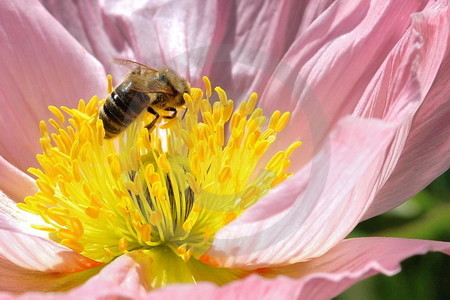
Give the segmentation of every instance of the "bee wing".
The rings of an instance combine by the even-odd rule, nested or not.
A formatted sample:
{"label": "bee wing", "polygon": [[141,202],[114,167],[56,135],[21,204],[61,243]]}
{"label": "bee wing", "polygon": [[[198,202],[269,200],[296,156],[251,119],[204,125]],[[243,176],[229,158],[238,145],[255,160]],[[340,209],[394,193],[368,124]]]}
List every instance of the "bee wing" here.
{"label": "bee wing", "polygon": [[166,83],[162,81],[156,80],[153,79],[153,76],[145,76],[137,74],[132,73],[128,75],[128,79],[133,83],[132,89],[138,91],[146,93],[162,93],[170,95],[174,95],[174,92],[171,86]]}
{"label": "bee wing", "polygon": [[150,73],[154,73],[159,72],[155,69],[145,65],[131,60],[118,58],[113,58],[109,60],[111,61],[109,62],[120,65],[132,70],[132,69],[139,68],[144,71]]}

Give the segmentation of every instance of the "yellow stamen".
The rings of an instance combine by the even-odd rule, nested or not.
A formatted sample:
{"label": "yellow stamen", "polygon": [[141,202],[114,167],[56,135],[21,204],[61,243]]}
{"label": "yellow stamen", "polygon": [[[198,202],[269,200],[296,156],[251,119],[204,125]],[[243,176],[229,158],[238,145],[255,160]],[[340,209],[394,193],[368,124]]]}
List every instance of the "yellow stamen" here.
{"label": "yellow stamen", "polygon": [[[187,110],[184,118],[176,118],[162,126],[156,125],[150,133],[145,127],[152,118],[144,113],[115,139],[104,139],[105,133],[102,121],[98,119],[99,109],[104,101],[94,97],[88,102],[80,100],[76,109],[50,106],[49,110],[55,115],[55,119],[39,123],[43,153],[36,156],[42,169],[30,168],[29,172],[35,176],[39,192],[17,205],[22,209],[42,217],[47,224],[32,227],[49,233],[49,237],[83,255],[99,262],[108,262],[125,253],[145,252],[149,258],[146,262],[153,265],[150,273],[159,278],[148,282],[153,288],[173,281],[156,269],[156,265],[165,261],[184,270],[179,263],[189,266],[190,271],[200,268],[218,269],[204,264],[197,260],[204,257],[218,231],[239,216],[273,187],[291,175],[287,171],[293,151],[300,146],[301,142],[294,142],[284,151],[280,151],[262,165],[261,158],[290,120],[290,112],[275,111],[268,122],[261,108],[256,108],[259,96],[254,92],[234,110],[234,103],[222,88],[213,88],[208,78],[204,77],[205,92],[194,87],[189,95],[184,95]],[[203,277],[185,274],[180,275],[183,280],[203,280]],[[108,92],[113,90],[112,78],[108,75]],[[220,270],[234,279],[237,272]],[[55,129],[49,134],[48,123]],[[259,171],[256,166],[264,166]]]}

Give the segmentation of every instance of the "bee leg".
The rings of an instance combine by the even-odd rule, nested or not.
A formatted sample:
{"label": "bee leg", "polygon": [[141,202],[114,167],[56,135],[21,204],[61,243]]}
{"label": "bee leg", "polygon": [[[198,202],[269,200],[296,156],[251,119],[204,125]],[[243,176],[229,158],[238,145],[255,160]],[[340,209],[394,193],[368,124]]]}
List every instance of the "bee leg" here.
{"label": "bee leg", "polygon": [[147,111],[156,117],[146,126],[144,127],[147,128],[149,130],[151,130],[154,126],[159,118],[160,115],[152,108],[149,106],[148,108],[147,106]]}
{"label": "bee leg", "polygon": [[168,107],[163,110],[173,112],[172,114],[168,116],[164,116],[163,118],[168,119],[172,119],[176,117],[177,113],[177,109],[172,107]]}

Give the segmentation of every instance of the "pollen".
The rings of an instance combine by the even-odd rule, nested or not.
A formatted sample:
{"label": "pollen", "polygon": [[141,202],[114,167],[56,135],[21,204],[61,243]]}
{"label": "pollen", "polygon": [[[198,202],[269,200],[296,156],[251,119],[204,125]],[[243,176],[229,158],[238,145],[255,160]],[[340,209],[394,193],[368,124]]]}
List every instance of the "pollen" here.
{"label": "pollen", "polygon": [[[41,217],[48,224],[32,226],[47,233],[51,239],[95,261],[106,263],[125,253],[146,253],[152,263],[151,272],[158,274],[155,262],[168,260],[183,263],[187,268],[198,269],[198,263],[207,268],[217,268],[200,261],[209,248],[217,232],[238,217],[272,188],[290,176],[288,172],[290,157],[302,142],[295,141],[286,150],[277,152],[270,159],[262,158],[289,122],[290,113],[276,111],[267,119],[262,109],[257,107],[258,96],[255,92],[237,106],[220,87],[213,88],[208,78],[203,77],[205,92],[196,88],[184,96],[186,106],[176,119],[158,125],[150,132],[144,127],[151,121],[152,115],[144,113],[116,138],[104,139],[105,133],[102,122],[98,117],[100,107],[104,101],[94,97],[87,102],[80,100],[77,108],[49,106],[55,118],[39,123],[43,153],[36,156],[41,168],[29,168],[39,189],[36,194],[28,197],[18,207]],[[165,272],[161,280],[152,281],[152,287],[161,286],[170,281]],[[228,270],[225,277],[242,276],[233,271]],[[112,78],[108,76],[108,90],[112,91]]]}

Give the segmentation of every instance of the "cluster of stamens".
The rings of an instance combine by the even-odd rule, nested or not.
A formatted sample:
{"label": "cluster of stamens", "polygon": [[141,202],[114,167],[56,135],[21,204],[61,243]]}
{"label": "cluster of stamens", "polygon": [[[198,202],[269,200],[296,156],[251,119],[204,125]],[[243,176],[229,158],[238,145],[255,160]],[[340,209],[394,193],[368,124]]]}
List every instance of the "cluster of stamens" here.
{"label": "cluster of stamens", "polygon": [[178,118],[169,124],[161,124],[149,132],[144,125],[149,123],[151,115],[144,114],[115,139],[104,139],[105,133],[102,123],[98,118],[98,111],[103,102],[94,97],[87,103],[81,99],[76,109],[49,107],[55,118],[40,123],[42,154],[36,156],[42,168],[30,168],[29,172],[35,176],[39,190],[35,195],[27,197],[19,207],[27,211],[41,216],[47,225],[33,225],[38,229],[48,231],[50,238],[96,261],[107,262],[124,253],[155,247],[168,248],[185,262],[192,257],[199,258],[208,250],[216,232],[233,220],[270,190],[274,186],[288,177],[289,156],[301,143],[296,141],[284,151],[277,152],[257,175],[256,170],[262,156],[275,140],[277,133],[283,130],[289,119],[289,113],[274,112],[268,122],[263,115],[262,109],[256,108],[257,94],[253,94],[235,110],[233,101],[228,99],[223,89],[215,88],[219,100],[211,103],[212,89],[209,80],[205,78],[205,98],[201,89],[193,89],[190,95],[184,94],[187,110],[184,118]]}

